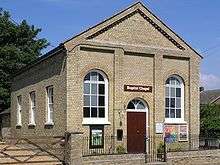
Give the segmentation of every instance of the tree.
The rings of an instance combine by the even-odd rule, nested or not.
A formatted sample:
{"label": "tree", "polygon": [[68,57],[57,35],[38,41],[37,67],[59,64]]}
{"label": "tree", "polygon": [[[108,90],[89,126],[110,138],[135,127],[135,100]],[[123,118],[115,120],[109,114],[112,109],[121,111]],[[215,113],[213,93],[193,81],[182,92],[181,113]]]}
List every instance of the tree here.
{"label": "tree", "polygon": [[208,104],[203,106],[202,105],[200,112],[200,131],[202,136],[207,137],[220,137],[220,105],[212,104]]}
{"label": "tree", "polygon": [[29,25],[24,19],[19,25],[11,19],[10,13],[0,8],[0,100],[3,100],[3,103],[6,108],[10,106],[10,94],[11,76],[17,72],[23,67],[34,60],[41,55],[41,50],[49,45],[46,39],[38,39],[37,36],[41,29],[37,28],[36,29],[33,25]]}

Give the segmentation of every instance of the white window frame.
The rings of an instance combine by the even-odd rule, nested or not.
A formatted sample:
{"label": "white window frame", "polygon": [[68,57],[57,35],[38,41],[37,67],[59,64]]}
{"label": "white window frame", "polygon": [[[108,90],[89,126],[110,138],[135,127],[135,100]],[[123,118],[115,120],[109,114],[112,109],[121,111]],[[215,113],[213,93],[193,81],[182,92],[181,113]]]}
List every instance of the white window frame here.
{"label": "white window frame", "polygon": [[[137,98],[132,100],[127,104],[132,103],[133,103],[133,104],[135,108],[133,109],[128,109],[127,107],[127,112],[147,112],[148,109],[146,103],[140,99]],[[139,109],[137,108],[140,102],[141,103],[145,106],[143,109]],[[139,101],[135,103],[134,101]]]}
{"label": "white window frame", "polygon": [[16,126],[21,126],[22,124],[22,115],[21,117],[22,113],[22,96],[20,95],[18,96],[17,97],[17,122]]}
{"label": "white window frame", "polygon": [[[108,101],[109,96],[108,91],[108,80],[106,76],[103,72],[99,70],[93,69],[94,70],[90,70],[85,76],[86,76],[92,72],[96,72],[102,75],[104,79],[104,82],[97,81],[85,80],[85,82],[83,78],[83,101],[84,99],[84,83],[91,83],[89,84],[93,83],[104,84],[105,86],[105,95],[104,93],[105,99],[105,105],[103,106],[105,109],[105,117],[101,118],[102,117],[84,117],[82,112],[83,120],[82,124],[85,125],[95,125],[102,124],[106,125],[111,123],[108,120],[108,103],[109,99]],[[84,100],[83,102],[83,106],[84,108]],[[82,110],[83,113],[83,108]],[[90,89],[91,91],[91,88]],[[91,103],[91,100],[90,101]]]}
{"label": "white window frame", "polygon": [[[184,85],[183,81],[181,77],[177,75],[172,75],[168,77],[166,81],[170,78],[172,78],[172,77],[177,79],[180,83],[181,93],[181,107],[180,105],[181,113],[181,118],[166,118],[165,116],[165,123],[187,123],[184,120],[184,111],[185,113],[184,104],[184,100],[185,96],[184,91]],[[166,98],[166,92],[166,87],[170,87],[168,88],[172,87],[172,86],[171,84],[167,85],[165,82],[165,92],[164,96],[165,96],[164,98]],[[166,102],[165,104],[164,108],[164,112],[165,112],[166,106]],[[175,86],[173,86],[173,87],[177,87]],[[171,93],[170,91],[169,93]],[[163,100],[165,101],[165,99]]]}
{"label": "white window frame", "polygon": [[47,112],[46,121],[45,125],[54,125],[53,117],[54,113],[54,97],[53,99],[54,95],[54,90],[53,86],[48,86],[47,88],[46,86],[47,96]]}
{"label": "white window frame", "polygon": [[29,125],[34,126],[36,125],[36,120],[35,122],[36,118],[35,119],[36,115],[36,93],[37,92],[34,91],[30,92],[30,104],[29,119]]}

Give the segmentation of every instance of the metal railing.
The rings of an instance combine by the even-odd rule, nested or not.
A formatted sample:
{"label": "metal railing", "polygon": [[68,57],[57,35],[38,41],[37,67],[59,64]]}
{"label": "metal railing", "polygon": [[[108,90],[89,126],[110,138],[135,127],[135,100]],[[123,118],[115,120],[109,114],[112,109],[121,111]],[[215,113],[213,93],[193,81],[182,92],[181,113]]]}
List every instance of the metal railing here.
{"label": "metal railing", "polygon": [[164,137],[158,136],[149,136],[151,137],[146,137],[145,140],[145,160],[146,164],[148,162],[166,162],[166,144],[163,138]]}
{"label": "metal railing", "polygon": [[115,137],[113,136],[106,136],[99,140],[93,140],[89,137],[83,137],[82,140],[82,152],[83,156],[100,155],[111,154],[115,154],[114,149],[114,145]]}
{"label": "metal railing", "polygon": [[[180,140],[177,136],[175,140],[170,141],[163,137],[163,135],[158,135],[160,136],[152,136],[143,138],[144,143],[144,150],[141,154],[145,154],[145,162],[166,162],[167,160],[167,152],[174,152],[203,150],[218,149],[220,148],[220,138],[201,137],[198,135],[192,135],[186,139],[184,140]],[[113,136],[104,136],[101,142],[99,138],[98,142],[97,140],[93,141],[94,144],[95,142],[95,146],[92,146],[91,138],[87,137],[83,137],[82,144],[83,142],[82,149],[83,156],[90,156],[116,154],[129,154],[127,147],[127,138],[125,135],[121,140],[117,139],[117,137]],[[136,145],[135,143],[131,145]]]}
{"label": "metal railing", "polygon": [[[155,162],[157,161],[162,162],[166,161],[166,147],[163,138],[159,137],[151,137],[143,138],[143,148],[142,152],[134,153],[135,152],[130,153],[128,150],[127,145],[127,141],[128,139],[125,135],[123,138],[119,139],[118,140],[116,136],[103,136],[103,141],[99,140],[100,141],[95,141],[95,146],[91,145],[92,141],[90,137],[83,137],[82,144],[82,152],[83,156],[90,156],[107,155],[126,154],[144,154],[145,156],[145,162]],[[134,141],[133,144],[129,144],[132,146],[133,145],[137,145],[137,142]],[[155,141],[159,141],[158,145]]]}
{"label": "metal railing", "polygon": [[198,135],[191,135],[188,139],[184,141],[179,141],[177,138],[177,140],[172,142],[172,143],[167,142],[165,138],[166,148],[167,148],[166,151],[169,152],[187,151],[205,150],[218,149],[220,149],[220,138],[216,137],[201,137]]}

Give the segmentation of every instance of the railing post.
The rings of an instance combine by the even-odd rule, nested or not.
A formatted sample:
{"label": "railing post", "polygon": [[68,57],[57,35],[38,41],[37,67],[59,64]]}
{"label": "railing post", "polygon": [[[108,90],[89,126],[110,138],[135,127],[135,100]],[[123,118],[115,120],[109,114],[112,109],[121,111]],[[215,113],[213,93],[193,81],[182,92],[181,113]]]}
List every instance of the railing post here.
{"label": "railing post", "polygon": [[164,136],[164,162],[168,161],[167,160],[167,152],[166,149],[167,151],[166,146],[166,138]]}
{"label": "railing post", "polygon": [[114,135],[111,135],[111,149],[110,153],[112,154],[116,153],[115,144],[115,140],[116,140]]}
{"label": "railing post", "polygon": [[144,140],[144,147],[145,159],[145,163],[147,163],[147,146],[146,148],[147,142],[147,137],[145,135]]}

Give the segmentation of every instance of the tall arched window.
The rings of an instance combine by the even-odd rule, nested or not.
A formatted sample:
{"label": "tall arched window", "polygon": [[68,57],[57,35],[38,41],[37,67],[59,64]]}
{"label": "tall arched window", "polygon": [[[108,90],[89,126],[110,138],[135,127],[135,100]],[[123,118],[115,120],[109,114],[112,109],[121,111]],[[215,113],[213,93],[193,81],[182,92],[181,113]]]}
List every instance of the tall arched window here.
{"label": "tall arched window", "polygon": [[96,120],[97,118],[101,119],[107,119],[108,103],[108,81],[106,77],[101,71],[97,70],[91,70],[84,78],[84,91],[83,93],[84,97],[83,116],[84,118],[95,119],[95,120],[87,120],[87,122],[91,122],[95,124],[97,124],[93,122],[97,122],[98,125],[99,120]]}
{"label": "tall arched window", "polygon": [[165,118],[168,119],[172,119],[169,121],[177,121],[181,119],[183,120],[184,118],[184,85],[182,80],[183,79],[176,75],[172,75],[166,80],[165,89]]}

